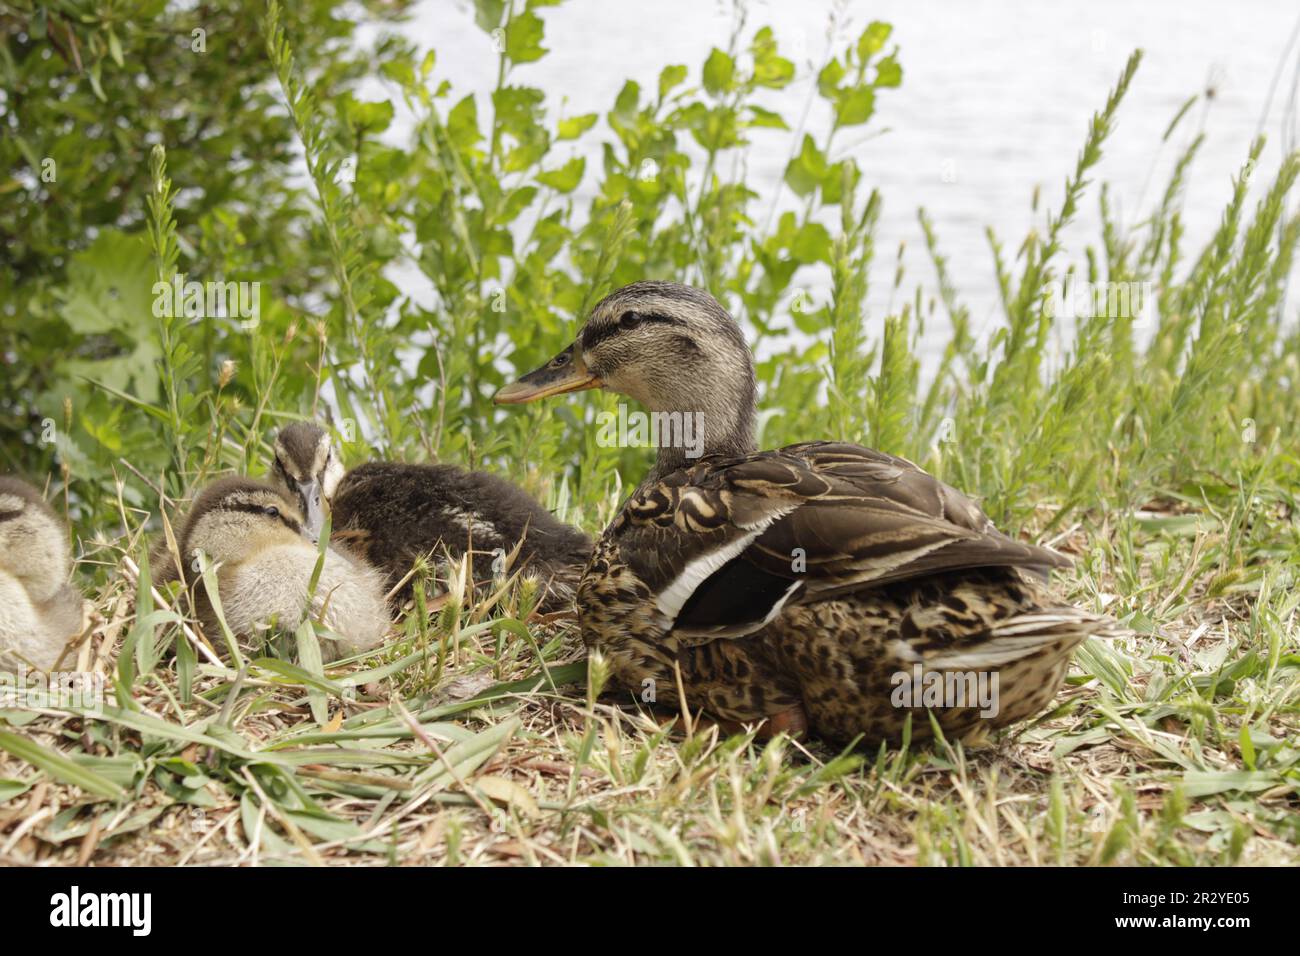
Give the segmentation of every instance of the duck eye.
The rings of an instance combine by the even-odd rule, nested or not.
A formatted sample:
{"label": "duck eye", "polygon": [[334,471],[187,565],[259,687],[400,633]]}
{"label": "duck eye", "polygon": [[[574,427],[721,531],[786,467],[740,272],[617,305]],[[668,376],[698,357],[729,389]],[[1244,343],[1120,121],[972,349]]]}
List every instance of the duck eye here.
{"label": "duck eye", "polygon": [[265,510],[266,515],[272,518],[280,518],[280,512],[278,508],[274,506],[268,506]]}
{"label": "duck eye", "polygon": [[620,327],[625,330],[630,330],[635,328],[641,324],[642,320],[642,315],[634,311],[629,311],[622,314],[619,320]]}

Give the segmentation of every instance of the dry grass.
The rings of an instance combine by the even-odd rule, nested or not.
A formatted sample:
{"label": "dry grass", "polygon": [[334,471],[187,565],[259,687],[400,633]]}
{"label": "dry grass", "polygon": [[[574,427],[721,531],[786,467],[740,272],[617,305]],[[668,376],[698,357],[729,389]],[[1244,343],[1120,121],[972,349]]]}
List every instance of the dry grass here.
{"label": "dry grass", "polygon": [[[197,865],[668,864],[1295,864],[1300,862],[1297,735],[1300,650],[1295,614],[1300,596],[1277,589],[1263,566],[1226,584],[1213,560],[1231,518],[1149,513],[1125,531],[1072,528],[1057,543],[1087,557],[1057,585],[1074,600],[1119,614],[1140,633],[1122,642],[1084,646],[1053,712],[974,751],[944,742],[922,748],[841,753],[817,741],[730,736],[703,724],[687,735],[666,729],[673,715],[641,713],[612,691],[590,703],[585,664],[571,622],[532,623],[528,633],[501,623],[528,605],[528,589],[515,587],[493,608],[447,601],[373,658],[331,670],[324,685],[273,656],[249,661],[243,671],[198,662],[188,698],[175,656],[141,657],[133,578],[123,560],[95,599],[96,622],[75,666],[121,682],[123,642],[141,667],[98,718],[47,710],[1,712],[11,731],[43,748],[34,763],[0,750],[0,864]],[[80,770],[119,795],[98,795],[70,782]],[[162,643],[176,638],[175,624],[155,628]]]}

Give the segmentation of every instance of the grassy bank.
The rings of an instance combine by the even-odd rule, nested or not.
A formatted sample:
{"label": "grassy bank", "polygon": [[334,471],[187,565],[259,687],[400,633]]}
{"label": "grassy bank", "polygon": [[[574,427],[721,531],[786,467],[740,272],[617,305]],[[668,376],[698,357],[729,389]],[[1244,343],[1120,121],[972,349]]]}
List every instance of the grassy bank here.
{"label": "grassy bank", "polygon": [[[356,100],[347,84],[358,72],[294,55],[320,33],[268,6],[256,40],[279,105],[274,135],[305,154],[309,189],[276,182],[278,236],[253,228],[263,184],[247,181],[207,209],[162,146],[151,151],[129,214],[69,245],[65,270],[5,275],[27,312],[5,312],[7,344],[33,372],[4,395],[6,466],[49,480],[73,527],[80,581],[96,613],[74,669],[103,676],[109,701],[99,711],[0,710],[0,862],[277,863],[1290,863],[1300,862],[1300,527],[1297,523],[1300,333],[1282,305],[1300,226],[1288,207],[1300,161],[1252,143],[1214,236],[1187,237],[1180,213],[1201,141],[1191,100],[1152,141],[1178,156],[1161,197],[1137,224],[1121,224],[1091,177],[1140,71],[1136,54],[1091,122],[1080,116],[1081,152],[1064,188],[1031,193],[1041,225],[1016,244],[989,234],[1002,307],[992,330],[976,329],[925,212],[926,274],[911,275],[875,254],[874,227],[882,201],[841,143],[904,78],[887,25],[871,23],[820,63],[815,86],[834,118],[826,129],[805,130],[762,104],[797,72],[773,35],[737,16],[733,37],[699,68],[668,66],[652,91],[628,82],[604,116],[552,116],[514,70],[545,55],[543,15],[532,4],[477,3],[483,29],[502,29],[497,90],[478,101],[397,41],[380,44],[372,65],[415,119],[407,149],[381,143],[393,107]],[[603,291],[644,276],[700,284],[728,303],[766,359],[760,365],[761,445],[839,437],[905,456],[976,497],[999,525],[1076,558],[1054,585],[1065,598],[1123,621],[1132,637],[1082,645],[1054,710],[974,751],[952,743],[841,753],[815,741],[761,740],[638,710],[585,665],[573,621],[530,615],[534,588],[518,581],[488,599],[469,595],[462,574],[429,580],[380,653],[320,670],[275,654],[231,661],[220,635],[203,634],[177,589],[152,586],[146,553],[192,489],[224,471],[264,472],[273,428],[293,416],[330,417],[349,466],[374,457],[465,462],[511,474],[566,519],[597,533],[648,466],[649,450],[600,448],[592,422],[618,399],[598,394],[505,414],[489,405],[494,388],[556,352]],[[253,326],[225,316],[154,316],[149,290],[178,276],[260,282],[260,311]],[[751,135],[789,129],[788,210],[770,217],[743,179]],[[1079,262],[1067,261],[1062,234],[1083,204],[1100,202],[1104,230]],[[870,336],[863,319],[868,284],[894,282],[901,306]],[[437,307],[419,308],[392,281],[397,265],[417,267],[437,292]],[[950,330],[935,374],[922,375],[918,342],[926,327]],[[1077,282],[1106,307],[1064,315],[1054,291]],[[605,145],[603,169],[589,169],[570,144],[591,136]],[[1151,309],[1114,308],[1116,290],[1146,289]],[[572,196],[585,176],[597,186],[585,209]],[[216,174],[186,159],[186,175]]]}

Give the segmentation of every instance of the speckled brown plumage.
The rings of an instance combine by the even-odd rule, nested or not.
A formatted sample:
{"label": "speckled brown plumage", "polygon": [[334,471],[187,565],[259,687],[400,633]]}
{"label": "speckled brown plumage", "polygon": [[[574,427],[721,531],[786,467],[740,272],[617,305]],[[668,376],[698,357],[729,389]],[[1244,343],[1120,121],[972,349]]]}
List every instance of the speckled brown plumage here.
{"label": "speckled brown plumage", "polygon": [[[661,703],[678,704],[676,667],[690,705],[723,720],[753,723],[801,706],[811,730],[830,739],[897,740],[910,712],[914,740],[931,736],[925,707],[897,707],[891,698],[897,677],[919,663],[923,671],[998,674],[998,713],[986,720],[975,705],[934,709],[939,725],[951,735],[1018,722],[1046,707],[1061,683],[1071,650],[1090,633],[1110,633],[1109,622],[1051,598],[1040,580],[1043,569],[1067,563],[1060,555],[1003,536],[968,498],[901,459],[842,443],[810,443],[739,459],[709,459],[638,488],[602,538],[577,593],[585,642],[609,658],[618,682]],[[706,578],[693,596],[712,589],[728,596],[721,618],[699,601],[686,603],[672,619],[656,601],[683,567],[724,540],[741,538],[771,515],[778,515],[736,556]],[[727,639],[722,621],[734,632],[759,622],[790,587],[792,593],[770,623]],[[790,559],[796,547],[804,551],[802,563]]]}

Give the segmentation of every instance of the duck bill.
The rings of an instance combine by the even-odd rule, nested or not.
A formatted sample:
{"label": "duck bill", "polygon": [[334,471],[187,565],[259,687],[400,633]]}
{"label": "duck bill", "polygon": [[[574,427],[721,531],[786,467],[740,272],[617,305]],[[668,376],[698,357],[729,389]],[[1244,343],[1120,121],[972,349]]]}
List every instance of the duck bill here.
{"label": "duck bill", "polygon": [[303,531],[314,543],[319,541],[324,522],[324,512],[322,504],[321,488],[318,482],[314,480],[306,480],[298,483],[297,489],[304,519]]}
{"label": "duck bill", "polygon": [[498,391],[494,398],[496,404],[516,404],[530,402],[558,394],[602,387],[604,382],[587,368],[576,346],[572,345],[547,363]]}

